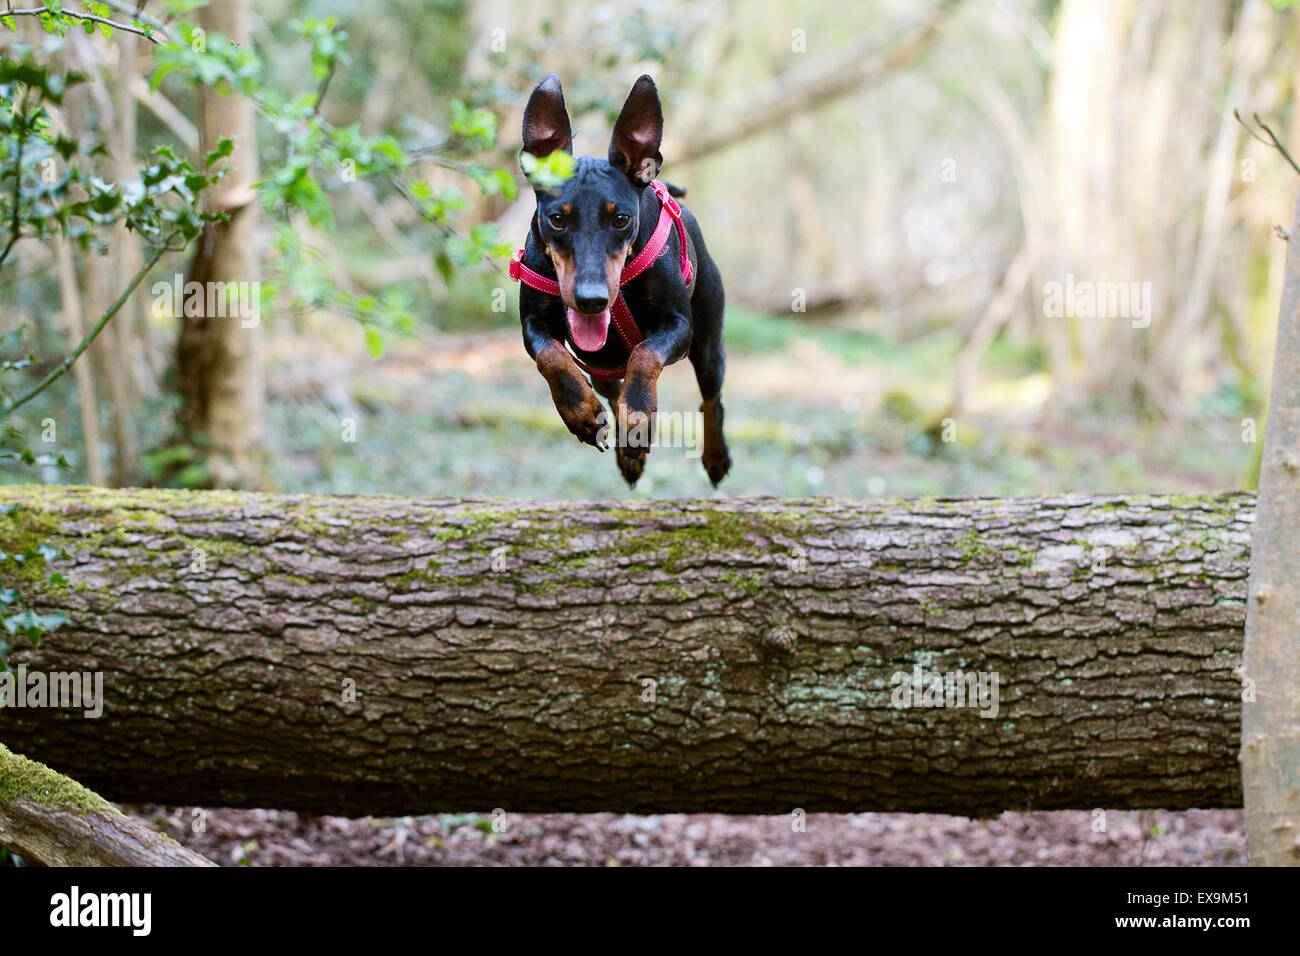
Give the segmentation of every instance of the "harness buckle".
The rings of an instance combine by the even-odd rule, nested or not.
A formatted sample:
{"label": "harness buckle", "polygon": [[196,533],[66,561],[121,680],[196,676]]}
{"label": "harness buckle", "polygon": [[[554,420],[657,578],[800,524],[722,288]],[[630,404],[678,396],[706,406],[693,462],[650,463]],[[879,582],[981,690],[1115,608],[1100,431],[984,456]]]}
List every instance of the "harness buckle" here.
{"label": "harness buckle", "polygon": [[508,268],[508,272],[509,278],[513,281],[520,282],[520,273],[521,261],[525,251],[522,247],[516,251],[512,256]]}
{"label": "harness buckle", "polygon": [[655,191],[659,197],[664,208],[674,220],[680,221],[681,215],[681,207],[669,191],[666,185],[657,179],[654,183]]}

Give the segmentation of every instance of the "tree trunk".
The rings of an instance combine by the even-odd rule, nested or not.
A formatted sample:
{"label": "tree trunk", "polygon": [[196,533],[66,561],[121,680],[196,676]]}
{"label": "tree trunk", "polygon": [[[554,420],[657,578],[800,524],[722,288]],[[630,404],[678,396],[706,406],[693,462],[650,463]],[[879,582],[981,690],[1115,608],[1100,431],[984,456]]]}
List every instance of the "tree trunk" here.
{"label": "tree trunk", "polygon": [[137,820],[127,817],[98,795],[41,764],[15,754],[0,743],[0,844],[21,856],[48,866],[215,866],[211,862]]}
{"label": "tree trunk", "polygon": [[1248,841],[1252,862],[1261,865],[1300,865],[1300,568],[1300,248],[1300,202],[1298,198],[1291,229],[1273,375],[1258,494],[1259,520],[1254,530],[1244,669],[1254,686],[1243,707],[1242,769]]}
{"label": "tree trunk", "polygon": [[[262,437],[265,397],[260,320],[230,314],[230,309],[218,308],[218,314],[183,315],[176,360],[176,377],[182,401],[179,424],[190,441],[206,442],[211,483],[219,487],[256,487],[263,483],[258,451]],[[229,221],[209,225],[200,237],[186,282],[198,282],[208,295],[228,283],[239,283],[254,296],[261,278],[257,242],[258,202],[252,186],[258,177],[254,105],[245,96],[199,85],[200,155],[211,153],[222,138],[234,139],[235,147],[225,178],[209,192],[208,207],[228,213]],[[200,23],[209,34],[220,34],[239,44],[249,45],[249,0],[225,0],[201,8]]]}
{"label": "tree trunk", "polygon": [[[94,485],[105,485],[107,478],[103,462],[98,414],[98,403],[94,379],[89,360],[75,363],[72,368],[77,391],[78,405],[82,430],[87,480]],[[82,307],[81,293],[77,283],[72,240],[62,236],[55,240],[55,254],[65,326],[68,332],[68,352],[74,351],[86,334]]]}
{"label": "tree trunk", "polygon": [[[126,50],[118,50],[116,64],[106,55],[106,47],[81,31],[72,31],[68,37],[67,54],[69,66],[86,74],[90,81],[73,93],[67,113],[71,134],[75,137],[90,130],[112,150],[107,169],[120,182],[134,174],[134,115],[121,114],[110,89],[123,71],[133,68],[125,63]],[[110,415],[113,455],[110,483],[121,486],[137,483],[140,469],[139,433],[135,417],[138,396],[131,375],[134,310],[142,294],[138,290],[90,348],[91,357],[102,381]],[[141,265],[137,240],[120,222],[110,230],[110,255],[88,254],[82,257],[85,309],[92,317],[92,324],[111,307],[124,283]],[[135,266],[130,268],[130,248],[135,249]]]}
{"label": "tree trunk", "polygon": [[[81,709],[12,709],[3,716],[7,741],[121,801],[272,807],[356,815],[468,810],[768,813],[891,810],[987,815],[1010,809],[1240,806],[1240,662],[1254,497],[1245,493],[1211,496],[870,501],[752,499],[611,504],[466,501],[7,487],[0,500],[22,505],[0,521],[0,547],[12,552],[39,540],[67,547],[71,558],[56,563],[72,584],[36,604],[68,609],[74,623],[10,658],[39,671],[104,671],[104,716],[83,720]],[[997,715],[968,706],[900,708],[895,678],[919,666],[925,675],[970,672],[998,675]]]}

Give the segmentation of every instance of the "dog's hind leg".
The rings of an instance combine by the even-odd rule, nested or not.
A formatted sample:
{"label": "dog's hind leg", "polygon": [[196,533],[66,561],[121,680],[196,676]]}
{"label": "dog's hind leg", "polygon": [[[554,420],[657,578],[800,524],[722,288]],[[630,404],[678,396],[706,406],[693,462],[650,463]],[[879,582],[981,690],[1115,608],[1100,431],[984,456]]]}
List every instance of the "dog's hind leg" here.
{"label": "dog's hind leg", "polygon": [[723,429],[724,412],[721,395],[725,369],[725,353],[723,342],[724,293],[720,275],[713,261],[703,254],[700,258],[700,272],[692,298],[693,326],[694,334],[689,353],[703,400],[701,407],[704,425],[702,463],[715,488],[727,475],[732,464]]}
{"label": "dog's hind leg", "polygon": [[617,402],[621,389],[621,380],[607,381],[591,376],[590,381],[595,392],[607,401],[610,411],[608,418],[612,438],[614,439],[612,443],[615,448],[619,447],[618,430]]}

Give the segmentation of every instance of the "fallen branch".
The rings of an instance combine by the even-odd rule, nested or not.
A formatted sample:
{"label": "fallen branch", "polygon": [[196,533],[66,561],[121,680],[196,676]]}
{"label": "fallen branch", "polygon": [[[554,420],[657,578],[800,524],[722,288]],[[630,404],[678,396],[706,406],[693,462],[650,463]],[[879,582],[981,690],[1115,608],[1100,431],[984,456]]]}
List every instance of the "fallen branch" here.
{"label": "fallen branch", "polygon": [[18,855],[47,866],[215,866],[211,861],[185,848],[136,819],[125,816],[111,804],[83,786],[37,762],[15,754],[0,743],[0,844]]}

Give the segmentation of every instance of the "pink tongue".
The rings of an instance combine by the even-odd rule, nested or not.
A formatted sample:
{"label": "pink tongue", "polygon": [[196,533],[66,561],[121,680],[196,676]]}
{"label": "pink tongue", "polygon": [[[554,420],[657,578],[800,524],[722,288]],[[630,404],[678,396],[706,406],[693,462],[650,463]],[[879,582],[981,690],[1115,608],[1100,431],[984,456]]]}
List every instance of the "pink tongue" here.
{"label": "pink tongue", "polygon": [[566,309],[569,328],[574,343],[581,351],[592,352],[598,351],[605,345],[610,321],[610,313],[608,309],[597,315],[585,315],[570,309]]}

